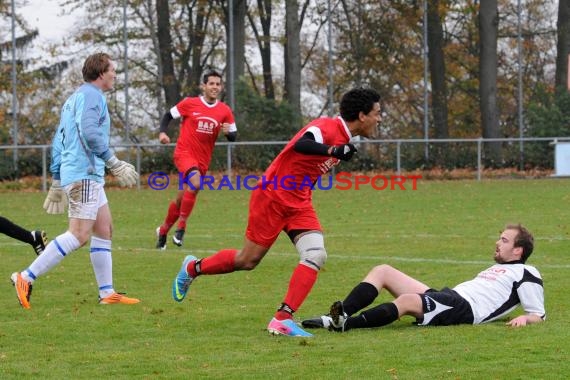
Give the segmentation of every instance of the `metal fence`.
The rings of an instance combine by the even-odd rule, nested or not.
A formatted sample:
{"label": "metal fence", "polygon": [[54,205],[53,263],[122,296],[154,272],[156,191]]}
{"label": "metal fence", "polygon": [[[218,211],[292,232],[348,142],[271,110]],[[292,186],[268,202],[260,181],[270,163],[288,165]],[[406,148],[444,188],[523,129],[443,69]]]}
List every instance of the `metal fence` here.
{"label": "metal fence", "polygon": [[[525,161],[531,161],[531,165],[537,165],[554,170],[556,175],[569,175],[561,172],[559,166],[570,166],[570,137],[528,137],[530,138],[464,139],[429,139],[363,140],[359,142],[358,166],[343,163],[343,170],[376,171],[393,171],[396,175],[407,171],[422,170],[436,151],[453,152],[449,162],[444,163],[447,168],[461,167],[473,169],[474,179],[481,180],[484,172],[484,157],[486,144],[500,143],[506,162],[511,163],[511,167],[525,168]],[[287,141],[240,141],[236,142],[218,142],[215,147],[210,170],[224,173],[232,179],[233,172],[239,170],[262,171],[276,154],[283,148]],[[144,143],[146,144],[114,144],[113,148],[120,158],[133,163],[139,173],[148,174],[157,171],[174,171],[171,157],[175,144]],[[2,145],[0,149],[0,171],[21,167],[23,161],[34,166],[34,174],[42,176],[42,191],[48,191],[50,145]],[[568,154],[556,154],[557,147],[568,146]],[[13,157],[18,157],[18,162],[13,162]],[[537,156],[540,163],[536,163],[537,158],[528,159]],[[18,172],[12,175],[18,178]],[[141,188],[140,179],[137,188]]]}

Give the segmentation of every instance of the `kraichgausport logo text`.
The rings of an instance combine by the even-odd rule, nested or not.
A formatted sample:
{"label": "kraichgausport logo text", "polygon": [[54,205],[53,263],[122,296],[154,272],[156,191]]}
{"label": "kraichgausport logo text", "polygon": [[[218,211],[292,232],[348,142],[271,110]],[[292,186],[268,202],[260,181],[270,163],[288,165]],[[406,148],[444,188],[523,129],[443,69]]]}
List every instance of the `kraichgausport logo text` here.
{"label": "kraichgausport logo text", "polygon": [[[370,187],[377,191],[390,190],[417,190],[418,180],[422,179],[422,175],[374,175],[354,174],[346,172],[341,172],[334,175],[325,175],[318,177],[315,182],[308,176],[300,178],[290,175],[279,177],[268,178],[263,175],[236,175],[233,179],[224,174],[218,181],[214,175],[201,176],[195,172],[186,176],[179,172],[177,176],[177,190],[183,190],[186,186],[192,190],[244,190],[267,189],[292,191],[309,189],[314,190],[359,190],[364,187]],[[147,184],[152,190],[166,190],[171,184],[170,176],[164,172],[154,172],[148,177]],[[192,183],[192,179],[197,180],[198,185]]]}

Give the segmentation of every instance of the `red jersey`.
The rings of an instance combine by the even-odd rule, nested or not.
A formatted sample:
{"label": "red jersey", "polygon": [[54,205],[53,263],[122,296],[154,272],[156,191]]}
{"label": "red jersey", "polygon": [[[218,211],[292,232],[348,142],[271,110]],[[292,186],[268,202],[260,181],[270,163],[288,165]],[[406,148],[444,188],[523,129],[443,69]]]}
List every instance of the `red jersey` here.
{"label": "red jersey", "polygon": [[233,124],[229,132],[236,131],[234,116],[229,106],[219,100],[213,104],[209,104],[201,97],[186,97],[170,110],[171,115],[175,118],[182,117],[180,134],[176,144],[174,155],[181,155],[192,156],[199,164],[204,171],[208,169],[215,143],[223,123]]}
{"label": "red jersey", "polygon": [[288,207],[298,208],[305,207],[311,203],[312,191],[311,187],[320,176],[328,172],[331,168],[340,162],[337,158],[319,155],[310,155],[299,153],[294,150],[295,143],[307,132],[311,132],[317,142],[329,145],[340,145],[348,143],[352,136],[344,120],[340,116],[335,118],[322,118],[314,120],[300,130],[272,162],[265,172],[258,186],[267,189],[266,194],[272,197]]}

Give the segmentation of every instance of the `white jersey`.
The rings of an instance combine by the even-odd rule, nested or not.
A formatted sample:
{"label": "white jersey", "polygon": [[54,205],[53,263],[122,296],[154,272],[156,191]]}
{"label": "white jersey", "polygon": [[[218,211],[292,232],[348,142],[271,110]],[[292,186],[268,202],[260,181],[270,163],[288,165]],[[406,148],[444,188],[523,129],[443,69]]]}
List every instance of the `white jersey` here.
{"label": "white jersey", "polygon": [[453,289],[471,304],[474,318],[473,324],[489,322],[500,318],[509,313],[520,304],[526,313],[533,313],[545,318],[543,282],[539,272],[535,267],[518,262],[513,263],[496,264],[480,273],[472,280],[461,283]]}

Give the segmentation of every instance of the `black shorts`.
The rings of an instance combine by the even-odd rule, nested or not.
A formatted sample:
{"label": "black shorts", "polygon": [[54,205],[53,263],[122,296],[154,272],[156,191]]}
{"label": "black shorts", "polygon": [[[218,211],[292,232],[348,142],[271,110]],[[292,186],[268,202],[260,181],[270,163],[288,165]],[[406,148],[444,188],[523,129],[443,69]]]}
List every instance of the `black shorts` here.
{"label": "black shorts", "polygon": [[421,295],[424,317],[417,319],[417,324],[422,325],[443,326],[461,324],[473,324],[474,318],[470,304],[454,290],[448,288],[444,288],[439,291],[431,289]]}

